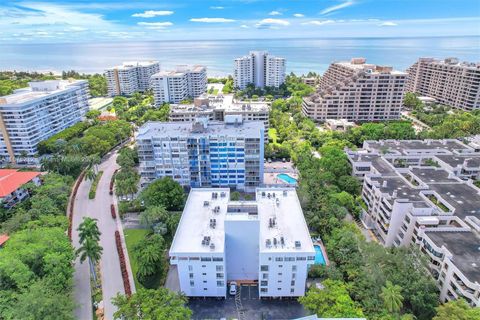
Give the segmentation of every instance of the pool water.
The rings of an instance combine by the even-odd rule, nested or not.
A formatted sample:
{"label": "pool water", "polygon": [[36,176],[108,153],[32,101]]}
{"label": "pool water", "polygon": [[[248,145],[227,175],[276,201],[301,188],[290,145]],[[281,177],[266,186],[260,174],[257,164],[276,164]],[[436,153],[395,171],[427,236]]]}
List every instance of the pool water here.
{"label": "pool water", "polygon": [[284,181],[289,184],[295,184],[297,183],[297,179],[294,178],[287,174],[281,173],[282,174],[278,174],[277,177],[278,178]]}
{"label": "pool water", "polygon": [[314,245],[315,252],[315,258],[314,263],[316,264],[320,264],[324,265],[326,264],[321,247],[318,245]]}

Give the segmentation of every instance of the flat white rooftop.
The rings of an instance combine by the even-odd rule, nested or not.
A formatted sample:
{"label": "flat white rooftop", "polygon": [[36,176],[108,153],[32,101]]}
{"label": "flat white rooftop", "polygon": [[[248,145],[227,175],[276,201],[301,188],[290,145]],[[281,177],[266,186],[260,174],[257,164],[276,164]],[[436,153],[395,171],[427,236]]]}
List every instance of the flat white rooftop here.
{"label": "flat white rooftop", "polygon": [[18,104],[18,105],[55,94],[60,93],[80,84],[86,83],[86,80],[47,80],[45,81],[37,81],[29,82],[29,87],[19,89],[15,90],[12,94],[0,97],[0,105],[4,105],[6,104],[13,105]]}
{"label": "flat white rooftop", "polygon": [[306,252],[311,253],[315,252],[296,192],[295,188],[256,188],[256,200],[250,201],[229,201],[230,193],[229,188],[193,188],[190,192],[170,250],[171,255],[195,253],[223,253],[225,246],[225,231],[224,224],[225,220],[233,221],[252,220],[258,221],[260,226],[259,245],[259,253],[265,253]]}

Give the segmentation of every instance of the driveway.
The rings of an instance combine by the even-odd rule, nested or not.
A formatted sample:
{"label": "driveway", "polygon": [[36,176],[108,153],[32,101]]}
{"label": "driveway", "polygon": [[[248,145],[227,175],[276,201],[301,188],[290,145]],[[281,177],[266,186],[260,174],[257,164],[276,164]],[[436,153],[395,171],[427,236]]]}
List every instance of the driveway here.
{"label": "driveway", "polygon": [[[99,165],[98,171],[104,171],[97,188],[96,197],[92,200],[88,199],[88,193],[91,183],[87,181],[83,181],[80,186],[75,204],[74,215],[74,220],[72,238],[78,242],[78,235],[76,231],[84,216],[95,218],[99,221],[97,223],[101,233],[100,244],[103,248],[102,257],[100,263],[105,319],[108,320],[113,320],[113,315],[116,310],[111,301],[118,293],[124,294],[124,288],[118,255],[115,240],[115,231],[119,230],[121,235],[132,292],[135,292],[135,289],[127,251],[125,245],[122,226],[119,219],[114,220],[111,216],[110,206],[113,202],[116,206],[116,201],[115,197],[109,194],[109,186],[113,173],[118,167],[116,163],[117,154],[114,152]],[[78,271],[79,277],[75,279],[75,289],[77,301],[83,311],[76,313],[78,319],[91,319],[91,306],[90,309],[90,316],[87,316],[87,308],[84,301],[88,300],[83,295],[87,295],[90,301],[90,285],[86,286],[84,282],[89,282],[88,277],[88,263],[86,262],[82,265],[76,265],[76,275]]]}

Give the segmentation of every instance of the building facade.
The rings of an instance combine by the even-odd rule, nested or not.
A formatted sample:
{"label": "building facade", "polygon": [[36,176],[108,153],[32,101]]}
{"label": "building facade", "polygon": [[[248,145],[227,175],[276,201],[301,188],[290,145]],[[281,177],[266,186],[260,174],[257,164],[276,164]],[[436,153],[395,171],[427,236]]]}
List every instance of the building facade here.
{"label": "building facade", "polygon": [[291,188],[256,188],[254,201],[230,201],[230,190],[226,188],[191,189],[170,250],[170,263],[177,268],[181,291],[192,297],[226,297],[229,281],[256,283],[260,297],[296,297],[305,295],[306,280],[309,265],[314,264],[315,252],[295,189]]}
{"label": "building facade", "polygon": [[210,121],[204,117],[191,123],[170,122],[166,123],[156,122],[150,122],[141,127],[136,138],[140,163],[140,172],[143,186],[156,179],[167,176],[171,177],[185,187],[229,187],[241,190],[253,190],[263,182],[264,134],[263,122],[254,121],[242,121],[241,117],[235,116],[228,116],[224,122]]}
{"label": "building facade", "polygon": [[[256,102],[235,100],[233,95],[219,96],[211,96],[203,95],[198,98],[195,98],[193,104],[174,104],[170,105],[170,109],[169,120],[177,122],[191,122],[200,117],[205,117],[211,120],[220,121],[224,121],[225,117],[229,115],[234,115],[241,116],[243,120],[252,121],[262,121],[264,124],[264,132],[268,132],[269,126],[269,112],[271,107],[271,103],[258,101]],[[265,135],[266,142],[268,142],[268,136]]]}
{"label": "building facade", "polygon": [[367,207],[362,216],[362,221],[376,236],[379,242],[387,246],[407,246],[411,244],[417,245],[429,260],[429,268],[440,291],[440,300],[445,301],[463,297],[473,306],[480,306],[480,271],[477,265],[479,258],[478,248],[480,243],[480,190],[472,182],[480,179],[480,154],[472,147],[454,139],[442,140],[364,141],[363,150],[346,152],[353,168],[353,174],[363,180],[362,198]]}
{"label": "building facade", "polygon": [[438,103],[469,111],[480,108],[480,63],[461,62],[456,58],[448,58],[443,60],[439,60],[431,58],[421,58],[407,70],[408,74],[408,78],[406,86],[406,91],[415,93],[435,99]]}
{"label": "building facade", "polygon": [[137,61],[133,62],[125,62],[120,66],[118,66],[105,70],[105,76],[107,80],[108,92],[109,96],[126,95],[131,95],[136,92],[142,92],[147,91],[150,87],[150,79],[152,75],[160,71],[160,65],[158,61]]}
{"label": "building facade", "polygon": [[25,184],[31,182],[38,186],[41,184],[40,176],[41,172],[23,171],[21,172],[15,169],[0,169],[0,206],[7,208],[11,208],[29,196],[28,190],[23,187]]}
{"label": "building facade", "polygon": [[67,128],[82,120],[89,107],[88,102],[89,95],[88,82],[84,80],[69,81],[65,80],[50,80],[38,82],[30,82],[28,88],[19,89],[10,95],[0,97],[0,156],[14,163],[16,157],[22,155],[33,156],[37,151],[38,143]]}
{"label": "building facade", "polygon": [[315,121],[325,121],[329,119],[344,119],[357,122],[396,120],[400,119],[403,102],[404,89],[407,73],[396,71],[389,67],[367,64],[365,58],[355,58],[348,62],[342,62],[332,63],[321,79],[316,92],[303,99],[302,110],[304,115]]}
{"label": "building facade", "polygon": [[173,103],[177,104],[186,99],[193,99],[205,93],[207,89],[207,71],[205,66],[196,65],[191,68],[184,66],[177,66],[176,70],[160,72],[151,76],[151,84],[153,91],[156,106],[160,106],[165,103]]}
{"label": "building facade", "polygon": [[273,56],[265,51],[252,51],[247,55],[234,60],[234,87],[242,90],[245,89],[248,84],[253,84],[257,87],[263,88],[264,87],[278,87],[285,82],[286,72],[286,60],[283,58]]}

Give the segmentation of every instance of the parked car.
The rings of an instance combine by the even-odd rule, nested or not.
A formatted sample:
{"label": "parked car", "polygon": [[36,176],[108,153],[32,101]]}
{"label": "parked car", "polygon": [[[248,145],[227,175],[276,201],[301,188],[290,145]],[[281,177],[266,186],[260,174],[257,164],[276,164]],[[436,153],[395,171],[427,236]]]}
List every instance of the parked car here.
{"label": "parked car", "polygon": [[286,162],[286,158],[283,158],[282,161],[283,162],[285,163]]}
{"label": "parked car", "polygon": [[229,294],[232,295],[236,295],[237,291],[237,283],[235,281],[231,281],[233,282],[230,282]]}

